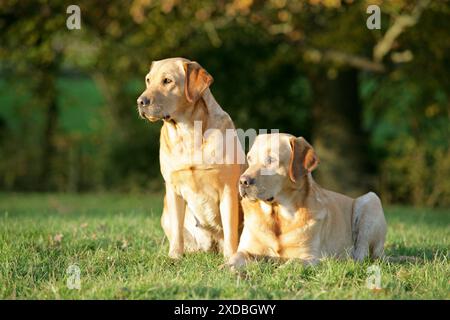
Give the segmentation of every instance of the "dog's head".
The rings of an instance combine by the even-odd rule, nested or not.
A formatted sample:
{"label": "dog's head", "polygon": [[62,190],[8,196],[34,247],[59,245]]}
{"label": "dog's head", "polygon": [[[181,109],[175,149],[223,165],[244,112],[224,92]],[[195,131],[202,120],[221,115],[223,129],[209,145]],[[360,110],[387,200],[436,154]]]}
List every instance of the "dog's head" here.
{"label": "dog's head", "polygon": [[149,72],[145,78],[146,89],[137,100],[139,115],[143,118],[153,122],[161,119],[168,119],[176,117],[177,114],[182,113],[185,108],[197,102],[213,81],[212,76],[196,62],[193,62],[183,58],[172,58],[152,62]]}
{"label": "dog's head", "polygon": [[312,146],[302,137],[297,137],[287,134],[266,134],[257,136],[252,147],[247,156],[249,167],[240,177],[239,188],[241,196],[256,200],[257,199],[270,202],[276,200],[282,194],[287,194],[293,190],[301,188],[306,176],[317,167],[319,160]]}

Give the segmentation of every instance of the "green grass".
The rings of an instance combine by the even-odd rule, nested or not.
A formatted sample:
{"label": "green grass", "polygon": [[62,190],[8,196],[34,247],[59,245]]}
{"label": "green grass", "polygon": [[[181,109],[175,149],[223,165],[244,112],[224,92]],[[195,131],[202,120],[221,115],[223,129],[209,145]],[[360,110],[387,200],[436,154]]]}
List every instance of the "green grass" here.
{"label": "green grass", "polygon": [[[449,299],[450,287],[450,269],[448,261],[450,210],[417,209],[406,207],[390,207],[385,210],[389,227],[386,251],[388,255],[414,255],[424,258],[418,263],[365,262],[360,264],[349,261],[326,260],[315,268],[306,268],[295,262],[284,264],[269,262],[252,263],[243,274],[239,275],[218,268],[223,262],[221,255],[200,253],[187,255],[183,260],[174,263],[167,257],[168,243],[159,224],[162,201],[162,195],[43,195],[0,194],[0,298],[7,299],[181,299],[229,299],[233,298],[270,299]],[[381,269],[381,290],[371,290],[366,287],[367,267],[376,263]],[[67,276],[66,271],[70,264],[77,264],[81,271],[81,290],[71,290],[66,287]]]}

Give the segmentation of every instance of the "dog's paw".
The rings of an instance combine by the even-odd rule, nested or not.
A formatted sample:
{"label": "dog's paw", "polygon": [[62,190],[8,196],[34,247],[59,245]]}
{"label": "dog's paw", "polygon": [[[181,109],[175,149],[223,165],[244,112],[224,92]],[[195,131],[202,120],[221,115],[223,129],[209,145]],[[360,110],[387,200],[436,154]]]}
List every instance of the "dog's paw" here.
{"label": "dog's paw", "polygon": [[228,261],[234,256],[236,252],[234,250],[228,249],[229,250],[225,249],[224,250],[223,255],[226,261]]}
{"label": "dog's paw", "polygon": [[183,256],[183,252],[178,250],[173,250],[169,251],[169,254],[168,254],[171,259],[178,260],[182,258]]}
{"label": "dog's paw", "polygon": [[228,258],[226,263],[221,265],[221,269],[225,268],[226,267],[230,270],[234,272],[237,272],[245,266],[247,262],[247,258],[245,254],[241,252],[237,252],[230,257],[232,258]]}

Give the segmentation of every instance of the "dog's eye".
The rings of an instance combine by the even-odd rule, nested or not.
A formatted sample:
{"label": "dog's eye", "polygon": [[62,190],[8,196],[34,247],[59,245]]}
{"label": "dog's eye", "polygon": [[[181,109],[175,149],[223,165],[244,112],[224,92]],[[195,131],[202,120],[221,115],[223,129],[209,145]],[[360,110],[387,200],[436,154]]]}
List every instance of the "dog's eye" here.
{"label": "dog's eye", "polygon": [[146,83],[149,84],[150,82],[149,78],[146,78]]}
{"label": "dog's eye", "polygon": [[167,78],[164,78],[163,80],[163,84],[166,85],[172,82],[173,81]]}

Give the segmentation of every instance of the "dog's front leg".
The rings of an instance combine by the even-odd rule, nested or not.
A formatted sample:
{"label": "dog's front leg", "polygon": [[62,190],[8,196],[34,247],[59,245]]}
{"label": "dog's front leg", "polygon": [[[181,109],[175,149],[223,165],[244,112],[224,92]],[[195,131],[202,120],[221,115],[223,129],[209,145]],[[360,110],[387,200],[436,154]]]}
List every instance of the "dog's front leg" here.
{"label": "dog's front leg", "polygon": [[238,193],[237,188],[228,186],[226,186],[221,199],[220,204],[220,212],[223,229],[224,239],[224,255],[226,259],[230,258],[237,250],[238,242],[238,214],[239,216],[238,209]]}
{"label": "dog's front leg", "polygon": [[170,243],[169,256],[174,259],[178,259],[181,258],[184,252],[184,224],[185,212],[186,204],[183,198],[176,193],[172,186],[166,183],[166,192],[167,206],[171,224],[170,223],[171,232],[172,238],[171,236]]}

